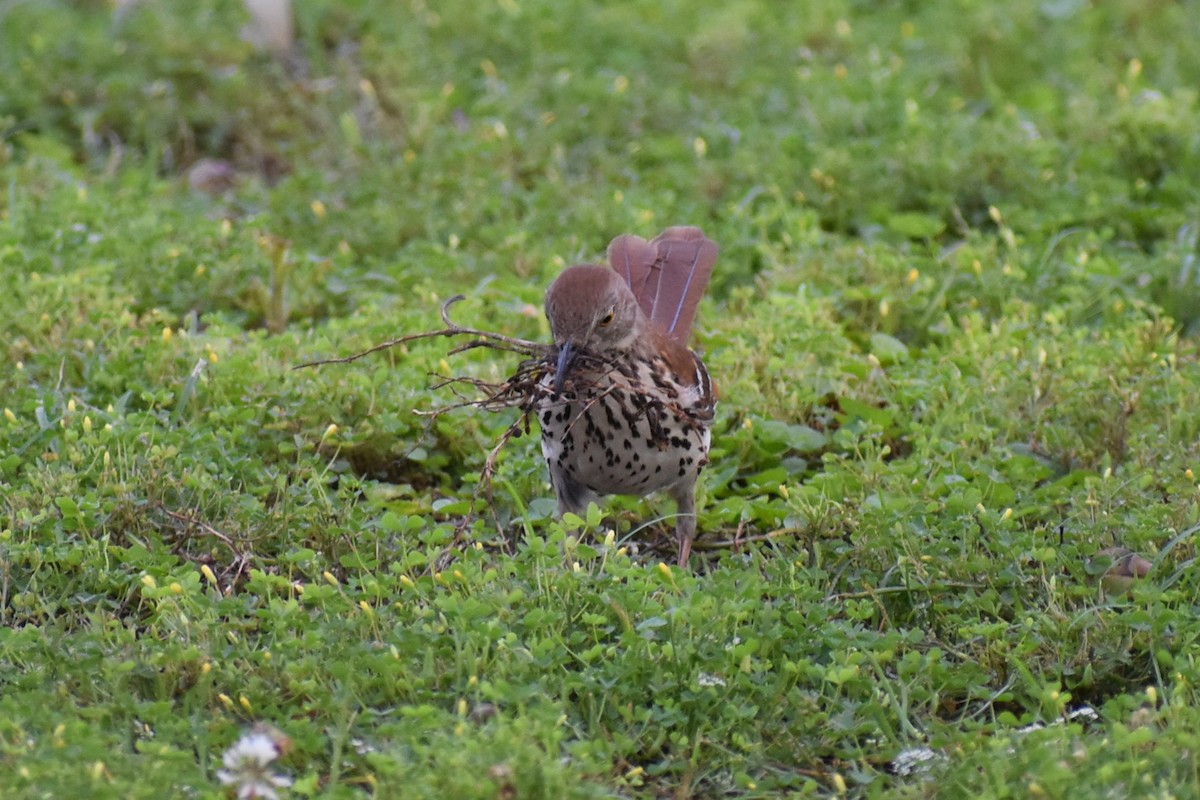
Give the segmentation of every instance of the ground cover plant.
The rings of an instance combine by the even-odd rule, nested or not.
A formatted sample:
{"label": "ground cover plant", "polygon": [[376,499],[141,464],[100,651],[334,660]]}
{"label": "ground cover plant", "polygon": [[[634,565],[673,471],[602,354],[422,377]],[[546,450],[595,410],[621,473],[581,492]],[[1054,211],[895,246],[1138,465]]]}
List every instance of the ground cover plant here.
{"label": "ground cover plant", "polygon": [[[265,790],[293,797],[1185,797],[1200,794],[1198,620],[1200,216],[1200,14],[1189,5],[1160,2],[694,2],[298,3],[292,52],[261,51],[243,37],[248,14],[239,2],[109,3],[0,3],[0,553],[0,782],[5,797],[231,797],[264,751]],[[566,264],[596,259],[619,232],[651,236],[670,224],[697,224],[723,247],[695,341],[722,391],[691,573],[671,566],[669,502],[622,499],[559,522],[533,436],[506,445],[490,493],[476,491],[486,454],[517,413],[417,415],[454,400],[431,373],[501,381],[518,363],[490,351],[448,357],[445,341],[412,342],[350,364],[292,368],[440,325],[441,302],[462,292],[458,323],[547,342],[540,293]],[[1121,580],[1117,547],[1146,558],[1149,574]]]}

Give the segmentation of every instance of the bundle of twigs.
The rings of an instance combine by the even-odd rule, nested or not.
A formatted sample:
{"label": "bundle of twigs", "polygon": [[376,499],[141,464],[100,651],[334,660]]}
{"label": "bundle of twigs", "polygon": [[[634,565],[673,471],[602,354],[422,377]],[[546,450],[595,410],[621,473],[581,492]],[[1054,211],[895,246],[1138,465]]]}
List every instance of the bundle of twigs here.
{"label": "bundle of twigs", "polygon": [[[456,346],[448,352],[448,356],[479,348],[518,353],[526,357],[505,381],[496,383],[468,376],[440,376],[433,389],[450,388],[460,400],[419,413],[432,419],[455,409],[471,407],[493,412],[514,408],[521,409],[521,415],[501,436],[487,457],[481,476],[480,487],[485,488],[491,498],[491,480],[495,472],[496,461],[505,444],[513,438],[530,431],[530,418],[538,399],[552,392],[543,379],[554,374],[557,351],[555,346],[459,325],[450,318],[450,309],[454,304],[464,299],[464,295],[456,295],[443,303],[440,313],[446,328],[401,336],[346,357],[316,360],[298,365],[296,369],[353,362],[373,353],[411,342],[430,338],[472,336],[474,340]],[[462,390],[467,387],[474,391],[470,396]]]}

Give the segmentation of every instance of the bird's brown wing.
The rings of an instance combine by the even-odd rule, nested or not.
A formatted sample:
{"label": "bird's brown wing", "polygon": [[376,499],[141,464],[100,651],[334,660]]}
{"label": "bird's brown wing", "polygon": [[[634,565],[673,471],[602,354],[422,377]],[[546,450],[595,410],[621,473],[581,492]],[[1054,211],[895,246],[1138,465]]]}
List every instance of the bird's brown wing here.
{"label": "bird's brown wing", "polygon": [[666,229],[651,242],[631,234],[622,235],[613,240],[608,249],[610,266],[625,278],[643,312],[674,340],[682,344],[687,344],[697,307],[709,281],[718,253],[718,246],[695,227],[679,226]]}

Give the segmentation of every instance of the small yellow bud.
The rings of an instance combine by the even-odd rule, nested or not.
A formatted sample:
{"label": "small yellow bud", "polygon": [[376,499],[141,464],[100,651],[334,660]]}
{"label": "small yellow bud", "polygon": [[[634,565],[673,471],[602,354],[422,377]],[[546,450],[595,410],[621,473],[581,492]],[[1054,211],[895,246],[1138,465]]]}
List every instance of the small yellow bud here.
{"label": "small yellow bud", "polygon": [[85,415],[82,425],[84,433],[91,433],[93,428],[93,424],[89,416]]}
{"label": "small yellow bud", "polygon": [[1013,509],[1010,507],[1005,509],[1001,516],[1001,522],[1006,521],[1010,519],[1014,514]]}
{"label": "small yellow bud", "polygon": [[361,610],[369,616],[374,616],[372,607],[364,600],[361,600],[357,603]]}
{"label": "small yellow bud", "polygon": [[234,710],[234,704],[231,698],[227,695],[223,693],[218,694],[218,699],[225,708],[230,711]]}
{"label": "small yellow bud", "polygon": [[169,586],[169,590],[174,594],[178,595],[183,593],[183,588],[181,584],[177,582],[172,582]]}
{"label": "small yellow bud", "polygon": [[623,75],[618,75],[613,82],[613,91],[617,94],[622,94],[628,90],[630,83],[628,78]]}
{"label": "small yellow bud", "polygon": [[202,564],[200,568],[202,575],[211,585],[216,586],[218,585],[217,579],[211,568],[206,564]]}
{"label": "small yellow bud", "polygon": [[201,674],[205,675],[210,674],[212,670],[212,666],[211,662],[205,661],[201,666]]}
{"label": "small yellow bud", "polygon": [[149,574],[144,574],[141,579],[141,583],[146,587],[150,589],[155,589],[157,586],[155,579]]}
{"label": "small yellow bud", "polygon": [[405,587],[410,589],[415,588],[415,583],[409,576],[405,575],[401,575],[399,578],[399,582]]}
{"label": "small yellow bud", "polygon": [[334,587],[340,586],[336,577],[330,572],[327,570],[322,573],[323,579],[330,585]]}
{"label": "small yellow bud", "polygon": [[16,423],[17,419],[16,415],[11,409],[6,407],[3,413],[6,420],[10,423]]}
{"label": "small yellow bud", "polygon": [[332,423],[327,426],[321,438],[323,441],[337,434],[339,430],[338,424]]}
{"label": "small yellow bud", "polygon": [[248,712],[253,712],[253,708],[251,703],[248,698],[244,695],[240,695],[238,699],[239,704]]}
{"label": "small yellow bud", "polygon": [[695,137],[693,141],[693,150],[696,157],[702,159],[707,155],[707,144],[704,138],[700,137]]}
{"label": "small yellow bud", "polygon": [[170,342],[172,338],[173,333],[170,327],[164,327],[161,334],[163,342]]}
{"label": "small yellow bud", "polygon": [[327,214],[327,210],[323,202],[319,200],[313,200],[310,204],[310,209],[313,215],[319,220],[323,220]]}
{"label": "small yellow bud", "polygon": [[832,780],[836,792],[841,795],[845,795],[847,792],[847,785],[843,776],[839,773],[833,773]]}

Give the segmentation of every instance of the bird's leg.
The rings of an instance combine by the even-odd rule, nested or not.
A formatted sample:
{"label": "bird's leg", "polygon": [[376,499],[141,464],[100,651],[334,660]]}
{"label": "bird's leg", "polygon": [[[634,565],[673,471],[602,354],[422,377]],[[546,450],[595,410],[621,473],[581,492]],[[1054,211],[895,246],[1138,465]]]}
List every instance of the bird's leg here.
{"label": "bird's leg", "polygon": [[676,535],[678,546],[678,565],[683,569],[687,569],[693,540],[695,536],[697,525],[696,519],[695,484],[694,480],[673,490],[670,493],[677,503],[677,516]]}

